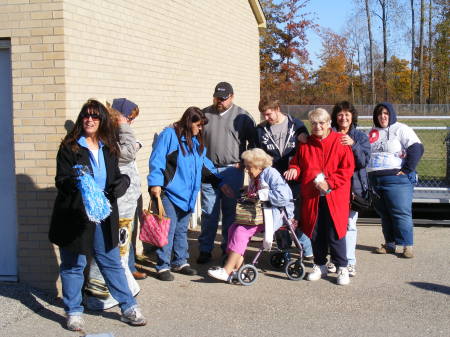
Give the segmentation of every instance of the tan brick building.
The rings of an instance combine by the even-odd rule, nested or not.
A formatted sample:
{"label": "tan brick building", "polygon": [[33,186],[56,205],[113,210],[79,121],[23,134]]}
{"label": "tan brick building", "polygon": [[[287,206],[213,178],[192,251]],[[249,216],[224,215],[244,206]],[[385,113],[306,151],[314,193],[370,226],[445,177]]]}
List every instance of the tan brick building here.
{"label": "tan brick building", "polygon": [[115,97],[126,97],[139,104],[141,114],[134,127],[138,138],[145,143],[138,160],[143,182],[148,171],[147,164],[154,133],[178,118],[187,107],[193,105],[203,107],[211,104],[214,85],[220,81],[228,81],[234,85],[236,103],[256,115],[259,96],[259,31],[266,23],[258,0],[1,0],[0,5],[0,100],[1,117],[6,116],[0,130],[0,185],[2,192],[0,199],[0,213],[3,217],[0,239],[2,250],[0,261],[0,279],[25,282],[53,293],[58,293],[58,252],[47,240],[49,218],[56,193],[54,188],[55,158],[58,146],[72,120],[76,117],[82,104],[90,97],[110,101]]}

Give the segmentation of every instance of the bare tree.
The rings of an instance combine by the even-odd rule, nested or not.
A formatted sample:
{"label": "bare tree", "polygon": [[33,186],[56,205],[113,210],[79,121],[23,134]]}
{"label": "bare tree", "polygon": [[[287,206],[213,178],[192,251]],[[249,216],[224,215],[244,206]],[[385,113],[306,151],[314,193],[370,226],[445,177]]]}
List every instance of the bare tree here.
{"label": "bare tree", "polygon": [[367,21],[368,28],[369,42],[370,65],[371,79],[371,88],[372,104],[375,104],[376,99],[375,86],[374,64],[373,55],[373,40],[371,26],[371,19],[370,14],[369,1],[365,0],[365,5]]}
{"label": "bare tree", "polygon": [[429,0],[429,14],[428,27],[429,31],[428,42],[428,52],[429,56],[428,60],[429,64],[429,72],[428,77],[429,75],[428,100],[428,101],[431,105],[432,95],[432,70],[433,54],[432,49],[433,51],[432,44],[432,0]]}
{"label": "bare tree", "polygon": [[354,52],[355,51],[351,50],[348,52],[348,56],[350,61],[350,83],[351,89],[352,103],[355,104],[355,98],[354,79],[354,64],[353,60],[354,56]]}
{"label": "bare tree", "polygon": [[411,10],[411,77],[410,81],[411,97],[411,103],[414,104],[414,94],[415,96],[414,89],[414,65],[415,57],[414,59],[415,45],[415,13],[414,0],[410,0]]}
{"label": "bare tree", "polygon": [[419,102],[420,104],[424,104],[423,95],[423,90],[424,82],[423,84],[424,70],[423,62],[424,50],[424,33],[425,11],[425,7],[424,0],[421,0],[420,4],[420,22],[419,43]]}
{"label": "bare tree", "polygon": [[[347,29],[344,35],[347,39],[349,44],[349,54],[352,61],[357,65],[356,70],[353,62],[351,65],[352,81],[352,97],[354,102],[358,104],[363,104],[367,102],[364,89],[365,87],[363,73],[367,64],[363,64],[364,44],[367,40],[367,35],[365,27],[365,13],[362,8],[358,8],[351,16],[349,20],[353,24],[347,26]],[[359,90],[356,92],[356,88],[359,84]]]}
{"label": "bare tree", "polygon": [[379,3],[381,8],[381,15],[375,14],[381,19],[382,23],[383,39],[383,72],[382,76],[384,88],[383,93],[384,91],[384,101],[388,101],[387,82],[387,77],[386,70],[388,49],[387,48],[387,30],[388,10],[387,6],[388,4],[388,0],[378,0]]}

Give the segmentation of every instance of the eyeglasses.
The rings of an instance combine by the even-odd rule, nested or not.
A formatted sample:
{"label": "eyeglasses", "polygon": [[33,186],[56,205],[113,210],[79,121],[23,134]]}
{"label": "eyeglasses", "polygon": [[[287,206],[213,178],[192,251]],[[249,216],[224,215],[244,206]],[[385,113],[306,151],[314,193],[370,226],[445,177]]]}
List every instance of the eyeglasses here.
{"label": "eyeglasses", "polygon": [[87,119],[92,118],[92,120],[98,121],[100,119],[100,115],[97,113],[93,113],[91,114],[87,112],[82,115],[83,119]]}
{"label": "eyeglasses", "polygon": [[323,121],[317,122],[314,121],[310,123],[312,124],[310,125],[315,126],[319,126],[323,127],[324,126],[328,123],[327,121]]}

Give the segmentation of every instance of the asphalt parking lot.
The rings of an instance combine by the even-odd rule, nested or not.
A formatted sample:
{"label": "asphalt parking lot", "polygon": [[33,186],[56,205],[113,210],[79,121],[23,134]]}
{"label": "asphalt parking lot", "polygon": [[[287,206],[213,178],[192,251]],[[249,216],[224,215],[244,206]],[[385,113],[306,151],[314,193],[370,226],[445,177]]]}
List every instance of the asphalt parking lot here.
{"label": "asphalt parking lot", "polygon": [[[220,263],[220,251],[216,248],[215,263],[199,267],[199,275],[193,277],[176,274],[174,282],[162,282],[154,278],[154,270],[151,263],[145,263],[151,275],[145,280],[139,282],[142,289],[138,297],[138,301],[149,321],[146,327],[130,327],[119,321],[119,312],[117,308],[102,313],[90,312],[85,313],[86,327],[85,334],[110,333],[115,337],[136,336],[178,336],[189,337],[240,336],[244,337],[259,336],[403,336],[450,336],[450,227],[416,227],[415,232],[415,259],[404,259],[394,255],[377,255],[370,253],[382,240],[381,227],[374,225],[359,225],[357,274],[349,286],[336,286],[334,274],[315,282],[288,280],[285,274],[270,267],[265,257],[261,258],[260,273],[257,282],[251,286],[231,285],[214,281],[205,276],[208,266]],[[0,336],[79,336],[85,335],[64,330],[65,320],[61,302],[25,285],[0,283]],[[191,232],[191,238],[193,261],[196,256],[196,232]],[[253,254],[260,242],[252,242],[253,247],[249,254]],[[306,264],[308,271],[312,264]]]}

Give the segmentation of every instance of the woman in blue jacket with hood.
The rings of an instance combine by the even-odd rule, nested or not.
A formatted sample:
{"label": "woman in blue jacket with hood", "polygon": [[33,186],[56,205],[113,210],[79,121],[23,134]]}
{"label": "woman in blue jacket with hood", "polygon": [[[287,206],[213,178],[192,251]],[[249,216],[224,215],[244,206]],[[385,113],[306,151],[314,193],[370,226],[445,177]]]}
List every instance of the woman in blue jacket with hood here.
{"label": "woman in blue jacket with hood", "polygon": [[203,127],[208,121],[201,109],[194,107],[189,107],[184,113],[180,120],[163,130],[156,140],[149,162],[150,171],[148,177],[148,182],[150,197],[161,197],[166,214],[170,219],[170,228],[168,238],[168,244],[163,247],[157,249],[157,263],[158,279],[165,281],[172,281],[173,277],[170,270],[187,275],[194,275],[198,273],[187,263],[189,256],[188,251],[187,232],[189,220],[194,209],[202,178],[210,183],[221,187],[222,192],[228,196],[232,197],[233,193],[228,185],[223,184],[214,165],[206,156],[206,150],[202,134]]}
{"label": "woman in blue jacket with hood", "polygon": [[375,200],[375,209],[382,220],[382,228],[385,241],[375,252],[380,254],[395,253],[397,245],[403,247],[402,257],[413,258],[413,233],[412,210],[413,187],[417,180],[415,169],[424,152],[424,148],[420,140],[411,127],[397,121],[396,113],[391,103],[380,103],[375,108],[373,114],[374,127],[369,134],[369,139],[371,146],[371,157],[367,170],[369,174],[369,180],[380,198]]}

